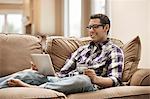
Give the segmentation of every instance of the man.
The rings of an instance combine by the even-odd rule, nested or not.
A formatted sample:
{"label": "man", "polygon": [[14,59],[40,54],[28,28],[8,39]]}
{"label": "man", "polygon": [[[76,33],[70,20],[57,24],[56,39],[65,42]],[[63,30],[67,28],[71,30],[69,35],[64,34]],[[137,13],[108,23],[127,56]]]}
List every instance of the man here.
{"label": "man", "polygon": [[[101,14],[95,14],[90,17],[89,24],[87,28],[89,32],[89,36],[91,37],[92,41],[88,44],[84,46],[79,47],[72,55],[70,59],[69,59],[61,70],[57,75],[57,77],[53,77],[49,76],[46,77],[42,75],[37,72],[35,67],[32,68],[32,70],[27,70],[16,73],[6,77],[0,78],[0,87],[2,88],[10,86],[15,86],[34,87],[38,87],[56,90],[64,93],[67,94],[82,92],[94,91],[99,89],[113,86],[117,86],[121,84],[122,74],[122,69],[124,62],[123,53],[121,49],[112,43],[108,37],[107,38],[110,27],[110,22],[109,18],[105,15]],[[79,72],[79,67],[81,67],[82,66],[87,67],[87,69],[83,70],[83,73]]]}

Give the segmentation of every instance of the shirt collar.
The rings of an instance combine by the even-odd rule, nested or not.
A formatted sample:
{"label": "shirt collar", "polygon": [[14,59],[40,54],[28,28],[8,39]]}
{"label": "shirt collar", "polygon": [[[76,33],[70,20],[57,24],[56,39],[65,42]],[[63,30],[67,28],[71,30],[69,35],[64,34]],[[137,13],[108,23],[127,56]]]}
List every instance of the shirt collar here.
{"label": "shirt collar", "polygon": [[108,39],[102,42],[96,42],[96,43],[92,41],[90,42],[89,47],[89,48],[93,48],[95,46],[100,49],[102,49],[102,46],[106,45],[110,40],[110,38],[106,38]]}

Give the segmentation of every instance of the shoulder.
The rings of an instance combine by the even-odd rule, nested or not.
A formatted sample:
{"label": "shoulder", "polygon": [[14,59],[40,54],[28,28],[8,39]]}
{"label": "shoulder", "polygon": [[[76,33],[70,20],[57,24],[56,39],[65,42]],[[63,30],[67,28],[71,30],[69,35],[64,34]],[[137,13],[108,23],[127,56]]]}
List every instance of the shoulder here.
{"label": "shoulder", "polygon": [[109,50],[110,53],[118,53],[123,54],[123,50],[118,46],[112,42],[110,40],[106,45],[106,49]]}

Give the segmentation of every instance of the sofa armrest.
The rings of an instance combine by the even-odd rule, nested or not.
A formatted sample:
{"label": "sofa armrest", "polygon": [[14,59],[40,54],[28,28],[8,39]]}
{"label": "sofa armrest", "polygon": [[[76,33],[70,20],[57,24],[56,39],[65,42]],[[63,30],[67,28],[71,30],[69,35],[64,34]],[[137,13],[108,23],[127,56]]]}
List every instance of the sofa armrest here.
{"label": "sofa armrest", "polygon": [[130,84],[132,86],[140,86],[141,85],[146,86],[150,86],[150,69],[138,69],[133,75],[131,79]]}

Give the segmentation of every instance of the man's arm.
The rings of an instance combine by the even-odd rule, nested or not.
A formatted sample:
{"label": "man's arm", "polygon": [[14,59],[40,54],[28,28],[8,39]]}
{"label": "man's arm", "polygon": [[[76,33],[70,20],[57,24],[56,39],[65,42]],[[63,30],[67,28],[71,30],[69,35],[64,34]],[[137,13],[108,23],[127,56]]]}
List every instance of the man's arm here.
{"label": "man's arm", "polygon": [[117,48],[117,49],[112,51],[109,55],[109,61],[108,59],[109,63],[108,61],[109,64],[106,65],[108,65],[107,76],[108,77],[97,76],[94,70],[90,69],[85,70],[84,74],[90,77],[91,80],[93,84],[95,84],[105,88],[106,87],[116,86],[119,85],[122,78],[122,70],[124,63],[124,57],[123,53],[121,49]]}
{"label": "man's arm", "polygon": [[92,83],[105,88],[106,87],[110,87],[114,84],[113,83],[112,79],[111,79],[108,77],[97,76],[94,70],[92,69],[88,69],[84,71],[84,74],[90,77]]}

